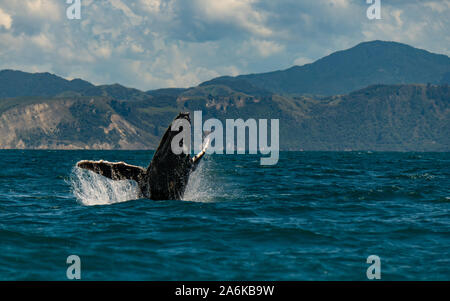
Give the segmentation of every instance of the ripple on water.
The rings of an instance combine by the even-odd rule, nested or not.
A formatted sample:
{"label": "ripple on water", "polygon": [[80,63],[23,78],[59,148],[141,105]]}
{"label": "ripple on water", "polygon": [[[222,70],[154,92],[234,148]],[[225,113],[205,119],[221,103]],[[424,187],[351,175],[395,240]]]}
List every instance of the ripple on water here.
{"label": "ripple on water", "polygon": [[[123,161],[146,167],[152,156],[152,152],[142,151],[10,151],[0,159],[0,280],[64,280],[67,255],[76,254],[82,258],[83,279],[88,280],[275,280],[365,280],[367,255],[377,254],[382,260],[382,277],[386,280],[447,280],[450,276],[448,265],[450,238],[450,186],[448,153],[385,153],[281,152],[278,166],[260,167],[258,156],[208,156],[192,176],[183,201],[155,201],[139,199],[136,184],[126,181],[114,182],[89,172],[73,168],[80,159]],[[45,169],[41,168],[41,162],[48,162]]]}

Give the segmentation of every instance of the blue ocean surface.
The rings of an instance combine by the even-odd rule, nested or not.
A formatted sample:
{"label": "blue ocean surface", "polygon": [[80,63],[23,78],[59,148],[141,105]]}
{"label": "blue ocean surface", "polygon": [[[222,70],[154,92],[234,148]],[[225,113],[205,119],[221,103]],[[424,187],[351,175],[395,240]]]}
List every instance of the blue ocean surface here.
{"label": "blue ocean surface", "polygon": [[81,280],[367,280],[368,255],[377,255],[381,260],[381,280],[450,280],[450,153],[308,152],[282,152],[276,166],[261,166],[257,155],[207,155],[190,181],[183,201],[155,201],[136,198],[136,185],[126,181],[114,182],[75,167],[76,162],[83,159],[121,161],[146,167],[153,156],[153,151],[30,151],[0,150],[0,280],[66,280],[67,256],[76,254],[81,260]]}

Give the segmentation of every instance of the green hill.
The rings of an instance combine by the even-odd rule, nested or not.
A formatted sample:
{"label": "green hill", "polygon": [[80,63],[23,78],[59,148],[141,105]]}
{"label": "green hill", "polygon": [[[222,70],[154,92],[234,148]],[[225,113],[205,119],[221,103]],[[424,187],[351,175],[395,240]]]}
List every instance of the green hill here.
{"label": "green hill", "polygon": [[2,70],[0,73],[0,98],[6,98],[26,96],[42,96],[44,97],[55,96],[66,91],[71,91],[78,92],[95,87],[90,83],[80,79],[75,79],[70,81],[49,73],[28,73],[20,71],[10,70]]}
{"label": "green hill", "polygon": [[178,112],[202,110],[204,120],[214,117],[224,121],[228,118],[264,118],[269,119],[276,118],[280,119],[280,145],[283,150],[360,150],[425,151],[450,151],[450,86],[418,85],[376,85],[346,95],[323,98],[296,97],[292,98],[276,95],[259,97],[232,90],[225,86],[211,86],[189,89],[177,96],[162,96],[130,101],[101,96],[90,97],[24,98],[7,99],[0,102],[0,148],[111,149],[147,149],[155,148],[166,127]]}
{"label": "green hill", "polygon": [[0,71],[0,148],[67,149],[149,149],[156,147],[162,134],[178,112],[201,110],[205,119],[214,117],[224,121],[229,118],[280,119],[280,145],[283,150],[366,150],[389,151],[450,151],[450,89],[448,84],[449,60],[447,56],[433,54],[403,44],[376,41],[360,44],[351,49],[334,53],[312,64],[271,73],[217,78],[188,89],[161,89],[146,92],[116,84],[97,86],[79,79],[70,81],[48,73],[31,74],[19,71],[6,70]]}
{"label": "green hill", "polygon": [[448,79],[448,75],[450,71],[450,58],[445,55],[435,54],[400,43],[380,41],[365,42],[347,50],[339,51],[320,59],[313,63],[300,66],[295,66],[286,70],[257,74],[241,75],[234,78],[222,77],[211,80],[209,84],[221,83],[225,80],[243,80],[253,86],[279,94],[292,94],[329,95],[344,94],[375,84],[381,84],[442,83],[444,77]]}

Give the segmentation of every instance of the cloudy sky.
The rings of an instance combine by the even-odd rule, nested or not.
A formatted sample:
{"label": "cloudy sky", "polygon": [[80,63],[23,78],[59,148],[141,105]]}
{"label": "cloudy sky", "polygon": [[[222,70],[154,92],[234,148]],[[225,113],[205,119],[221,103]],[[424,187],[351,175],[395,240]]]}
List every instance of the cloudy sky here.
{"label": "cloudy sky", "polygon": [[390,40],[405,43],[434,52],[450,55],[450,0],[381,0],[381,20],[369,20],[365,14],[369,5],[365,0],[150,0],[81,0],[81,20],[68,20],[66,10],[70,5],[64,0],[0,0],[0,69],[16,69],[31,72],[50,72],[68,78],[82,78],[97,84],[119,83],[145,90],[166,87],[188,87],[220,75],[233,75],[271,71],[308,63],[333,52],[351,47],[363,41],[376,40]]}

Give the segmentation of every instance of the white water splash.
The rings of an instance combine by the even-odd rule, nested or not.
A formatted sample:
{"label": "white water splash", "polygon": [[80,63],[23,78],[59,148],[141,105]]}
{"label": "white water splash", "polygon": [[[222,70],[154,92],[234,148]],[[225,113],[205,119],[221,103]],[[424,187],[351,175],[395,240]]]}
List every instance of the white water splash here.
{"label": "white water splash", "polygon": [[[188,183],[183,198],[184,201],[199,202],[212,202],[219,191],[218,187],[214,187],[213,183],[216,182],[212,179],[211,172],[211,161],[206,162],[203,159],[195,171],[190,175]],[[205,154],[211,142],[211,137],[209,134],[205,139],[203,145],[202,150],[194,159],[201,154]]]}
{"label": "white water splash", "polygon": [[[74,195],[80,204],[88,206],[101,205],[108,205],[138,199],[140,192],[137,183],[133,181],[115,181],[86,170],[75,167],[72,171],[70,178],[70,184]],[[198,202],[212,202],[220,193],[221,189],[213,184],[216,182],[212,177],[211,168],[212,162],[202,161],[196,170],[190,176],[189,181],[184,194],[183,201]]]}
{"label": "white water splash", "polygon": [[139,189],[137,184],[133,181],[114,181],[89,171],[75,167],[70,177],[70,183],[72,187],[72,191],[74,195],[80,203],[87,206],[102,205],[107,205],[124,202],[137,199],[139,198]]}
{"label": "white water splash", "polygon": [[211,162],[202,161],[194,172],[190,176],[189,181],[184,194],[183,201],[198,202],[212,202],[220,192],[220,188],[214,185],[215,181],[212,177],[211,170]]}

